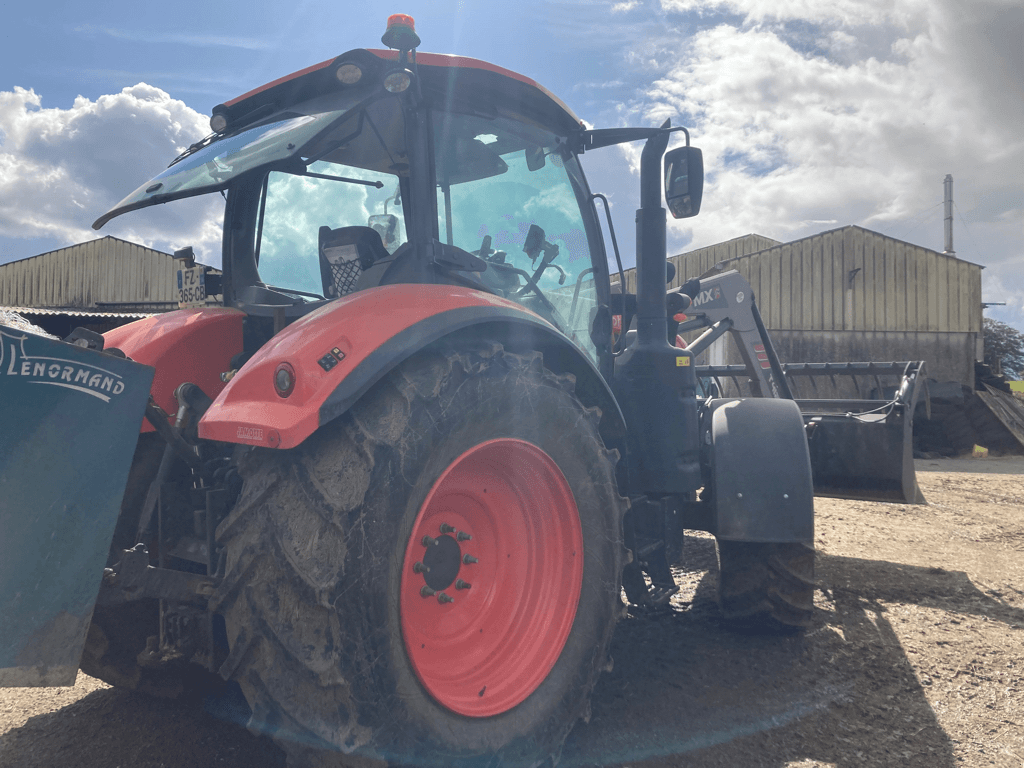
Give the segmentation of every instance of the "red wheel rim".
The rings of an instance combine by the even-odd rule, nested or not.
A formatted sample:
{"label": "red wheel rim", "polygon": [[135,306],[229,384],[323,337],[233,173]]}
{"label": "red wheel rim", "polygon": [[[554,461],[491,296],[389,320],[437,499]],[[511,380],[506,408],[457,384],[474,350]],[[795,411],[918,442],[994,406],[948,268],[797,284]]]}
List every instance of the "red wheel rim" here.
{"label": "red wheel rim", "polygon": [[430,490],[417,517],[405,553],[401,580],[400,619],[406,650],[419,681],[438,702],[454,712],[471,717],[487,717],[506,712],[526,699],[548,675],[563,649],[576,614],[583,576],[583,541],[578,507],[565,477],[550,456],[535,445],[517,439],[496,439],[477,445],[454,460]]}

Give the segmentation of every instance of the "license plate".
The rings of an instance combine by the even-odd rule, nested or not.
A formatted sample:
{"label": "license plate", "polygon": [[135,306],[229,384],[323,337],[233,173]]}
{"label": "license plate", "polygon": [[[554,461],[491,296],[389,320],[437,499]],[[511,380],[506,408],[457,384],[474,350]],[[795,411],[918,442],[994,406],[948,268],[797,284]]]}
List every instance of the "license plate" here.
{"label": "license plate", "polygon": [[177,273],[178,303],[180,308],[204,306],[206,302],[205,269],[200,266],[195,267],[179,269]]}

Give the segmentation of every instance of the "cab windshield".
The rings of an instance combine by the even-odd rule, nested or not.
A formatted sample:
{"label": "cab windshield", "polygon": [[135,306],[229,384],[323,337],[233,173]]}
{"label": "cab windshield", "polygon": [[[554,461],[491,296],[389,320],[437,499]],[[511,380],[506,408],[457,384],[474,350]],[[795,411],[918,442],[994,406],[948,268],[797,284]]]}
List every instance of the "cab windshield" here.
{"label": "cab windshield", "polygon": [[490,289],[554,320],[595,361],[596,350],[589,333],[597,307],[592,257],[577,193],[584,186],[576,160],[554,134],[530,125],[508,120],[447,113],[434,113],[434,124],[439,239],[482,257],[489,267],[477,276]]}
{"label": "cab windshield", "polygon": [[334,98],[328,109],[303,115],[299,109],[280,114],[259,125],[214,139],[204,146],[180,156],[167,169],[138,188],[95,222],[92,226],[97,230],[114,217],[136,209],[226,188],[231,181],[261,165],[281,162],[300,157],[308,157],[308,145],[320,133],[329,129],[358,104],[358,95],[342,93]]}

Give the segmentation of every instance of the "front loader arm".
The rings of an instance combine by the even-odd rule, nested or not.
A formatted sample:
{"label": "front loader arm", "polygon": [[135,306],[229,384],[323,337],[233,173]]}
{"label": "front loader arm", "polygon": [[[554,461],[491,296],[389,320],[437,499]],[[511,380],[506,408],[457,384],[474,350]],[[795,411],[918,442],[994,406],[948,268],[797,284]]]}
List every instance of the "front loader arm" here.
{"label": "front loader arm", "polygon": [[701,279],[687,311],[688,320],[680,325],[678,333],[706,327],[707,331],[687,346],[696,356],[703,352],[715,341],[727,332],[733,337],[750,378],[751,389],[756,397],[779,397],[794,399],[779,360],[763,323],[749,282],[738,272],[731,270],[709,278]]}
{"label": "front loader arm", "polygon": [[[816,495],[877,501],[923,503],[924,498],[917,484],[913,463],[912,437],[913,415],[924,381],[924,362],[831,362],[781,363],[763,323],[751,287],[745,278],[733,269],[683,286],[688,295],[694,293],[686,321],[680,324],[678,332],[708,329],[686,347],[697,356],[728,332],[735,342],[744,364],[697,366],[697,376],[706,381],[722,378],[748,377],[753,396],[796,400],[803,416],[807,434]],[[793,397],[789,376],[829,376],[874,377],[878,382],[883,374],[902,377],[892,400],[804,400]]]}

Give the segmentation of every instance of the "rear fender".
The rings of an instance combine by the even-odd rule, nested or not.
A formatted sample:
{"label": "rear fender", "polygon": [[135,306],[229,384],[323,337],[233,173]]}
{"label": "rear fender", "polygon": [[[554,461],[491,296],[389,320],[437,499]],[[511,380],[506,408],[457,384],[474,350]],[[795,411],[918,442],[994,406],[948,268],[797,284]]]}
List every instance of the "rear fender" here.
{"label": "rear fender", "polygon": [[[243,350],[243,312],[233,308],[211,307],[179,310],[144,319],[104,333],[105,347],[121,349],[132,360],[154,367],[156,371],[151,392],[158,405],[172,415],[178,409],[174,394],[175,387],[184,382],[196,383],[211,398],[217,397],[225,386],[219,374],[229,370],[231,358]],[[141,432],[151,432],[155,428],[143,418]]]}
{"label": "rear fender", "polygon": [[732,541],[780,543],[813,541],[813,498],[811,466],[803,419],[799,407],[792,400],[759,398],[712,400],[705,415],[704,428],[709,434],[712,490],[716,514],[715,529],[717,538]]}
{"label": "rear fender", "polygon": [[[416,352],[444,338],[466,333],[497,338],[513,348],[541,349],[556,368],[576,374],[578,391],[611,418],[621,432],[622,417],[610,392],[594,365],[550,323],[514,302],[466,287],[400,284],[372,288],[343,297],[295,321],[277,335],[248,361],[219,395],[198,424],[200,438],[274,448],[294,448],[321,426],[340,416],[389,371]],[[274,374],[281,366],[290,366],[296,380],[288,396],[280,396],[274,386]]]}

